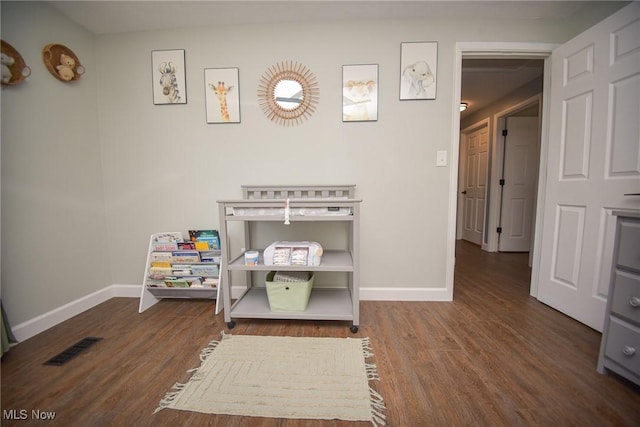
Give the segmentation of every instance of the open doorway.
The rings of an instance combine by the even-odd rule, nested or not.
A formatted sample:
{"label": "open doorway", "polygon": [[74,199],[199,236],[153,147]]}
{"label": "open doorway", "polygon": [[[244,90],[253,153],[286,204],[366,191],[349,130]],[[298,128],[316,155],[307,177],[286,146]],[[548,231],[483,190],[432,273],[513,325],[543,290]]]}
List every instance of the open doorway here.
{"label": "open doorway", "polygon": [[[462,59],[468,56],[523,56],[544,58],[542,131],[532,273],[530,295],[561,312],[597,330],[602,330],[606,312],[607,272],[611,272],[612,227],[615,209],[629,209],[633,203],[624,195],[632,193],[638,183],[636,165],[629,161],[638,152],[637,139],[624,137],[637,134],[637,124],[624,112],[633,111],[639,97],[633,97],[630,83],[637,68],[632,60],[623,60],[623,55],[611,41],[612,34],[620,35],[627,43],[633,32],[621,33],[622,29],[630,28],[638,19],[640,9],[627,6],[560,45],[537,43],[456,42],[454,81],[454,101],[460,100]],[[453,269],[455,265],[455,237],[460,115],[456,106],[453,115],[453,139],[449,199],[451,213],[448,231],[449,241],[447,249],[447,285],[453,293]],[[577,68],[573,61],[578,55],[582,60]],[[618,165],[612,166],[612,158],[618,158]],[[621,58],[612,62],[611,57]]]}
{"label": "open doorway", "polygon": [[497,144],[498,157],[502,159],[502,164],[498,166],[499,178],[499,203],[497,207],[497,252],[529,252],[529,267],[532,266],[537,197],[541,135],[541,94],[515,105],[510,109],[496,114],[497,132],[502,138],[501,144]]}
{"label": "open doorway", "polygon": [[[460,129],[464,129],[466,123],[474,119],[469,117],[477,111],[470,103],[467,112],[461,112],[458,108],[458,100],[462,100],[462,65],[463,59],[515,59],[519,58],[538,59],[543,61],[542,97],[542,129],[546,128],[545,124],[548,119],[547,99],[550,87],[551,54],[556,45],[545,43],[507,42],[457,42],[455,51],[454,84],[454,92],[455,108],[453,112],[453,128],[452,167],[450,173],[450,183],[449,204],[451,215],[448,230],[446,290],[453,300],[454,288],[454,272],[456,265],[456,249],[457,239],[460,190],[459,185]],[[536,262],[540,255],[537,247],[534,247],[533,260],[533,276],[531,280],[530,295],[537,296]],[[545,135],[543,131],[540,164],[539,170],[546,166]],[[534,239],[537,243],[539,238],[540,228],[536,226]],[[540,182],[538,198],[543,194],[544,183]],[[495,138],[496,126],[491,125],[490,134]],[[493,157],[494,149],[489,160],[492,166],[497,162]],[[495,198],[488,192],[490,199],[485,203],[495,203]],[[539,208],[538,206],[536,220],[539,221]],[[492,180],[490,186],[498,185]],[[486,221],[490,220],[489,215],[485,215]],[[484,114],[484,118],[491,115]],[[476,121],[481,120],[476,117]]]}
{"label": "open doorway", "polygon": [[490,119],[486,118],[461,130],[460,136],[459,161],[459,178],[458,183],[459,189],[457,239],[466,241],[483,247],[486,229],[487,197],[489,196],[487,186],[489,182],[489,141]]}
{"label": "open doorway", "polygon": [[458,199],[456,239],[463,239],[481,246],[484,251],[528,252],[532,250],[539,159],[544,60],[537,57],[516,59],[502,58],[463,59],[461,77],[461,103],[466,104],[467,110],[461,113],[460,128],[458,178]]}

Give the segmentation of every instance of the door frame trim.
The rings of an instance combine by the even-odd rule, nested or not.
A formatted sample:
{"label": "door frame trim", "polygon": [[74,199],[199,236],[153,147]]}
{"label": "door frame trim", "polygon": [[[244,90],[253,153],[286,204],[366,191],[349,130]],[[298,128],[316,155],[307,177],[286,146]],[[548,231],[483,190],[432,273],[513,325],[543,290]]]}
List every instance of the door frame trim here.
{"label": "door frame trim", "polygon": [[447,236],[446,271],[446,287],[448,296],[453,300],[457,214],[460,135],[460,118],[459,103],[461,99],[462,65],[462,57],[469,58],[498,58],[502,57],[519,58],[544,58],[543,98],[539,185],[538,189],[534,241],[533,265],[530,292],[533,297],[537,296],[538,285],[539,251],[542,225],[542,214],[544,206],[544,194],[546,181],[544,171],[546,170],[548,149],[548,123],[549,109],[548,102],[550,91],[550,54],[559,44],[541,43],[507,42],[456,42],[454,56],[454,75],[452,113],[452,126],[451,163],[449,179],[449,195],[448,208],[449,214]]}

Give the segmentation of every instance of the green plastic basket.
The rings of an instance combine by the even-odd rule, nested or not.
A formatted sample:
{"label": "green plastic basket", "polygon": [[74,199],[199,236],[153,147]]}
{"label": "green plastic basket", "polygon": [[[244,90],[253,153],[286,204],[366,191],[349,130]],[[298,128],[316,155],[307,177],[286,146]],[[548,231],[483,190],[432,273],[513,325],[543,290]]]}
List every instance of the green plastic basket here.
{"label": "green plastic basket", "polygon": [[309,279],[305,282],[274,282],[273,278],[276,272],[272,271],[267,274],[266,283],[267,294],[271,311],[277,312],[306,311],[310,295],[313,284],[314,276],[311,272],[308,273]]}

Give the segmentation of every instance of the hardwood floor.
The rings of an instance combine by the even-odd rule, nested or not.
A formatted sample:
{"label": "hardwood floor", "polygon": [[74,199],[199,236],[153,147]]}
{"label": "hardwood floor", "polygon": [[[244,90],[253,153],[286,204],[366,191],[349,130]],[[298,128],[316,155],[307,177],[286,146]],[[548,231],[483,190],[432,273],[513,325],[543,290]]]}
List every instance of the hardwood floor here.
{"label": "hardwood floor", "polygon": [[[388,426],[640,426],[640,388],[612,374],[600,375],[596,371],[600,334],[529,297],[529,273],[526,254],[489,254],[465,242],[458,244],[454,302],[361,302],[360,336],[370,336],[381,380],[374,385],[385,399]],[[138,299],[114,298],[12,348],[1,360],[3,426],[43,425],[43,421],[32,418],[32,411],[55,412],[54,426],[172,426],[195,425],[228,426],[364,426],[370,423],[274,419],[210,415],[167,409],[153,415],[159,401],[174,383],[189,379],[187,370],[199,365],[199,351],[211,340],[218,339],[225,326],[222,314],[214,317],[211,301],[164,300],[142,314],[137,313]],[[238,320],[232,334],[351,337],[347,322]],[[98,336],[104,339],[63,366],[46,366],[42,363],[87,336]],[[7,419],[25,414],[26,420]]]}

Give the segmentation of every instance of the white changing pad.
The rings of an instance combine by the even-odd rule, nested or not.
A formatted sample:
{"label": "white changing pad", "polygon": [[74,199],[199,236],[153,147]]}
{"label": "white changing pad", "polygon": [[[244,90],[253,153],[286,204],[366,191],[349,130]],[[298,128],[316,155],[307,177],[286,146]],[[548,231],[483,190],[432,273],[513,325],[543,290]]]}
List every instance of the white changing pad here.
{"label": "white changing pad", "polygon": [[[310,208],[307,207],[303,208],[289,208],[289,216],[343,216],[352,214],[350,207],[322,207]],[[232,208],[232,212],[234,216],[285,216],[285,208]]]}

